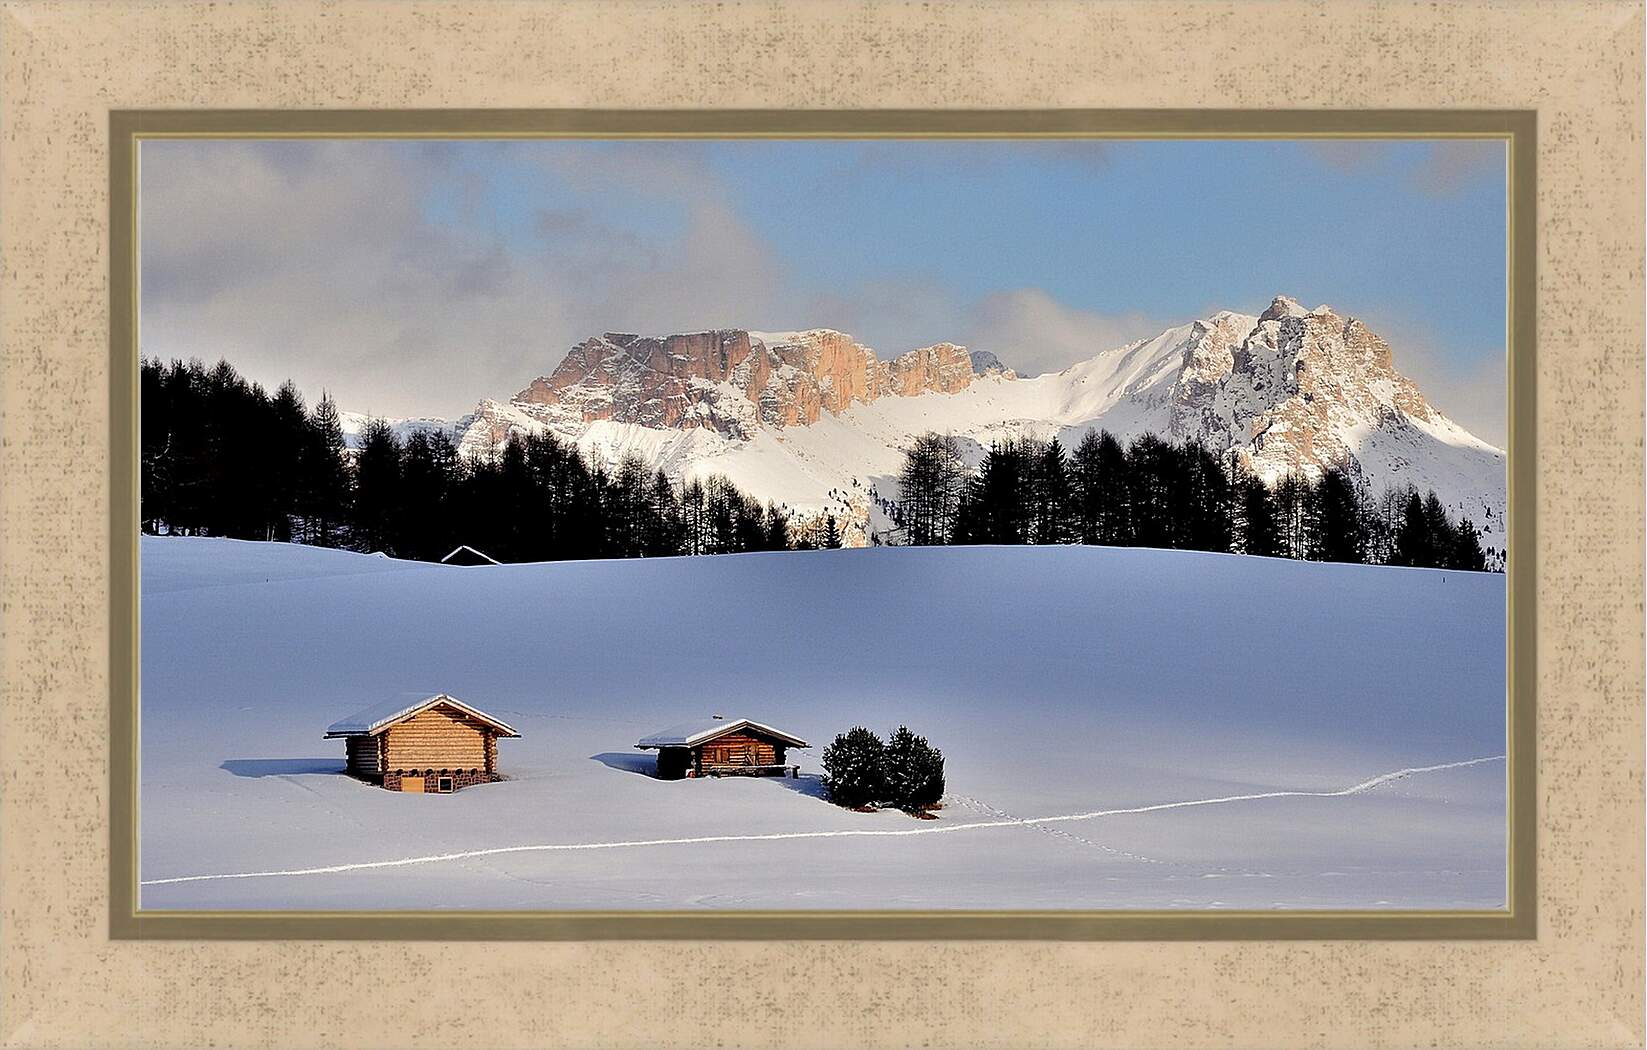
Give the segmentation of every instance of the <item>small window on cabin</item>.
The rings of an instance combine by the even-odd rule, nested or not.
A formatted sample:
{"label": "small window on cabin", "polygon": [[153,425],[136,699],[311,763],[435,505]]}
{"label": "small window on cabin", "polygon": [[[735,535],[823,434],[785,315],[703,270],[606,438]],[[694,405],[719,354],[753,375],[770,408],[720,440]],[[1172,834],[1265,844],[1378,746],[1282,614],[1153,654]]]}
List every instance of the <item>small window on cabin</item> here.
{"label": "small window on cabin", "polygon": [[437,777],[437,792],[448,793],[453,790],[453,777]]}

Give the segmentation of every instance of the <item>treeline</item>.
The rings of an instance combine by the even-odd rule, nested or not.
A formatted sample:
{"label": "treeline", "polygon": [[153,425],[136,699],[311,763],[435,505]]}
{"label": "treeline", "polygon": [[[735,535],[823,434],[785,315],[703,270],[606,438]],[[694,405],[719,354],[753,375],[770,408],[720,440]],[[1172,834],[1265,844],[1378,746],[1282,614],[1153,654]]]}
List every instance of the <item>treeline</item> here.
{"label": "treeline", "polygon": [[1148,433],[1124,445],[1108,432],[1088,432],[1071,453],[1057,440],[1015,439],[994,444],[975,470],[967,465],[954,438],[925,434],[907,451],[900,477],[900,500],[881,504],[909,544],[1065,544],[1124,545],[1214,551],[1314,560],[1482,570],[1502,570],[1502,554],[1483,550],[1477,528],[1467,519],[1452,521],[1434,492],[1422,495],[1415,489],[1390,489],[1373,499],[1343,467],[1330,467],[1314,480],[1293,473],[1270,485],[1194,440],[1174,444]]}
{"label": "treeline", "polygon": [[614,468],[589,461],[573,445],[544,434],[511,439],[483,456],[462,456],[444,431],[415,431],[401,441],[385,421],[371,420],[351,454],[335,404],[324,394],[311,410],[289,380],[272,394],[245,380],[224,360],[207,370],[199,361],[141,362],[141,523],[142,531],[306,543],[436,561],[464,543],[504,562],[703,554],[841,546],[840,528],[832,514],[801,523],[780,505],[760,503],[720,476],[680,485],[631,456]]}

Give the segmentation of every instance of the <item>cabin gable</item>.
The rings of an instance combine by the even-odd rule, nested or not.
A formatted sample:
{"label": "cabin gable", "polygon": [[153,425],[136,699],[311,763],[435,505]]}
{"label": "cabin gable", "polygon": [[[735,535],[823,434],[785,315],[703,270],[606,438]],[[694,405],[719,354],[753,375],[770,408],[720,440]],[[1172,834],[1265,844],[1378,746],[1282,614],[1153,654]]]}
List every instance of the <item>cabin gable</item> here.
{"label": "cabin gable", "polygon": [[494,733],[485,724],[448,705],[440,704],[424,710],[410,718],[391,726],[378,735],[385,740],[384,768],[398,770],[421,769],[472,769],[491,770],[489,756],[495,754],[495,745],[490,744]]}

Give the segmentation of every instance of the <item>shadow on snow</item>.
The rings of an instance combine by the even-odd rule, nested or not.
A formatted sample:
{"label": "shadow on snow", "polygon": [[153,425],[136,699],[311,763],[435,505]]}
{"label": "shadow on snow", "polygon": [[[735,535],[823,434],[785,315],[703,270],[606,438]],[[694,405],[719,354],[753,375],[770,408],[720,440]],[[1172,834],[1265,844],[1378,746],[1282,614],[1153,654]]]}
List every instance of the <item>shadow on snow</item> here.
{"label": "shadow on snow", "polygon": [[229,759],[220,764],[220,768],[236,776],[254,778],[300,774],[342,774],[345,769],[344,760],[337,758],[303,758],[299,759]]}
{"label": "shadow on snow", "polygon": [[[590,760],[599,762],[612,769],[656,779],[656,759],[653,755],[615,752],[606,752],[589,756]],[[752,778],[776,784],[786,789],[809,797],[827,800],[827,792],[823,784],[821,775],[813,773],[803,773],[796,777],[770,777]]]}
{"label": "shadow on snow", "polygon": [[591,760],[600,762],[610,768],[626,772],[638,774],[656,779],[656,757],[650,754],[638,753],[622,753],[608,752],[590,756]]}

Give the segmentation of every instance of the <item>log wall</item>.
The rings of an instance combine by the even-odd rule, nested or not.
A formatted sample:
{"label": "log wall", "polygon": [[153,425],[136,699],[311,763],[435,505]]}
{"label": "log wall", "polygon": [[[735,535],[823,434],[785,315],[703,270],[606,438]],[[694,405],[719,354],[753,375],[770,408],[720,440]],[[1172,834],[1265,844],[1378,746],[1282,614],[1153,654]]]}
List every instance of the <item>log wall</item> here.
{"label": "log wall", "polygon": [[436,769],[495,769],[495,750],[488,747],[488,738],[493,734],[486,727],[455,709],[440,705],[426,710],[380,734],[386,740],[385,770]]}
{"label": "log wall", "polygon": [[731,733],[703,745],[700,749],[702,765],[772,765],[780,762],[780,748],[770,741],[742,733]]}
{"label": "log wall", "polygon": [[383,755],[383,747],[381,737],[352,736],[345,738],[347,765],[348,772],[359,777],[369,779],[375,778],[384,774]]}

